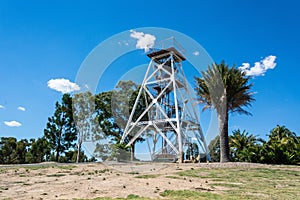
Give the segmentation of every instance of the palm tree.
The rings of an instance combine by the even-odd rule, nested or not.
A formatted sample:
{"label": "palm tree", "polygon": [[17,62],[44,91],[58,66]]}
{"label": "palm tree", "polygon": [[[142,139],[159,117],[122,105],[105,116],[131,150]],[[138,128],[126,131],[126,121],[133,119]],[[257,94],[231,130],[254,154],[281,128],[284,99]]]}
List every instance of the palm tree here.
{"label": "palm tree", "polygon": [[254,135],[250,134],[244,130],[243,132],[239,129],[232,132],[234,133],[229,137],[229,142],[231,150],[232,157],[234,161],[251,162],[258,162],[257,155],[259,151],[259,147],[258,142],[262,141],[261,140],[256,138]]}
{"label": "palm tree", "polygon": [[264,143],[263,150],[262,162],[277,164],[295,164],[299,162],[300,162],[300,141],[296,134],[284,126],[280,126],[278,125],[273,129],[271,130],[268,141]]}
{"label": "palm tree", "polygon": [[205,104],[203,110],[210,108],[216,109],[218,115],[218,119],[220,140],[220,150],[221,154],[220,159],[221,162],[226,162],[230,161],[229,152],[228,127],[228,117],[229,113],[236,112],[240,114],[245,114],[249,115],[250,113],[246,111],[243,107],[247,107],[251,105],[250,103],[254,101],[252,92],[250,92],[252,85],[248,83],[250,78],[245,73],[234,67],[230,67],[223,61],[219,64],[214,64],[208,67],[207,71],[202,72],[202,78],[195,78],[197,86],[195,89],[198,95],[200,103]]}

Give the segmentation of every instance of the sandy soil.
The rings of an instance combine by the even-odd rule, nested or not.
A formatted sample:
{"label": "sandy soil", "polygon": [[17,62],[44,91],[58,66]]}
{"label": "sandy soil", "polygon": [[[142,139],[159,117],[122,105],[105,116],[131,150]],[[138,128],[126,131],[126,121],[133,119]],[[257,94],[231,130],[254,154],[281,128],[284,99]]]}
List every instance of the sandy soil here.
{"label": "sandy soil", "polygon": [[[209,191],[218,193],[227,188],[218,187],[210,188],[208,180],[188,177],[181,177],[176,179],[168,177],[173,175],[180,170],[187,170],[193,168],[234,168],[267,167],[268,165],[245,163],[228,163],[224,164],[216,163],[185,164],[167,163],[115,163],[68,164],[63,164],[47,163],[30,166],[26,165],[10,166],[0,166],[0,199],[66,199],[81,198],[90,199],[98,197],[126,197],[130,194],[133,194],[145,197],[158,198],[163,198],[158,194],[165,190],[194,190]],[[148,178],[137,178],[137,176],[148,176]],[[294,169],[288,168],[286,169],[299,170],[299,168]]]}

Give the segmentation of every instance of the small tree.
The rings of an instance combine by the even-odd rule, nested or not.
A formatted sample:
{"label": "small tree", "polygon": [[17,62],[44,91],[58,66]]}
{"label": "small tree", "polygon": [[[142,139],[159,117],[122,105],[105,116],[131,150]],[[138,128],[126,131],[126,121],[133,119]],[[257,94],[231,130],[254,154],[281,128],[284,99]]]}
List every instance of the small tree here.
{"label": "small tree", "polygon": [[97,126],[99,126],[95,121],[95,99],[93,95],[89,92],[87,92],[83,93],[75,94],[72,100],[73,100],[73,114],[74,120],[76,124],[76,129],[78,134],[77,151],[77,156],[76,161],[78,164],[78,162],[83,159],[80,159],[81,153],[81,146],[83,141],[86,140],[93,140],[94,135],[97,131]]}
{"label": "small tree", "polygon": [[262,141],[260,140],[262,139],[257,139],[254,135],[250,134],[245,130],[241,132],[239,129],[232,132],[234,133],[229,137],[229,141],[231,153],[231,158],[232,156],[233,161],[248,162],[259,162],[260,152],[261,147],[258,142]]}
{"label": "small tree", "polygon": [[[130,141],[133,136],[128,136],[125,140],[125,144],[119,144],[121,140],[123,133],[125,127],[127,122],[138,92],[139,86],[131,81],[120,81],[117,86],[115,90],[101,93],[95,96],[96,114],[99,125],[104,136],[109,138],[113,140],[113,142],[109,144],[98,144],[96,147],[96,154],[101,155],[105,158],[110,157],[115,157],[120,160],[124,159],[128,160],[128,154],[129,148],[125,147],[128,142]],[[140,136],[136,141],[131,144],[130,149],[130,159],[134,160],[135,143],[145,141]],[[133,118],[137,118],[139,115],[145,108],[145,101],[143,100],[138,103],[137,110],[138,111]],[[106,155],[111,152],[110,156]]]}
{"label": "small tree", "polygon": [[269,136],[268,141],[264,143],[261,161],[266,163],[279,164],[295,164],[300,162],[300,154],[299,156],[300,148],[300,144],[299,139],[294,132],[292,132],[284,126],[280,126],[278,125],[273,129],[271,130]]}
{"label": "small tree", "polygon": [[220,138],[219,140],[220,136],[218,135],[212,140],[211,141],[209,145],[208,144],[209,153],[210,151],[211,161],[216,162],[220,162]]}
{"label": "small tree", "polygon": [[2,137],[0,141],[0,163],[3,164],[12,164],[14,160],[16,148],[17,148],[17,139],[13,137]]}
{"label": "small tree", "polygon": [[46,125],[46,129],[44,129],[44,137],[49,143],[51,150],[55,152],[55,161],[58,162],[59,160],[59,156],[70,148],[75,146],[74,142],[77,138],[76,130],[73,118],[72,107],[72,97],[68,94],[64,94],[62,98],[62,103],[56,102],[54,115],[48,118],[48,121]]}
{"label": "small tree", "polygon": [[50,159],[51,150],[48,142],[45,138],[41,137],[43,138],[34,139],[30,139],[30,147],[26,155],[26,162],[29,163],[39,163]]}
{"label": "small tree", "polygon": [[[113,91],[112,106],[113,115],[115,120],[122,131],[122,135],[129,118],[129,115],[132,111],[135,102],[139,92],[140,86],[135,83],[131,81],[120,81],[117,85],[115,90]],[[143,113],[146,108],[146,100],[145,96],[142,96],[142,97],[137,104],[135,112],[132,120],[136,120]],[[134,159],[135,152],[135,146],[136,142],[143,142],[144,140],[142,137],[138,137],[130,146],[131,154],[130,158],[132,162],[135,158]],[[133,135],[128,135],[125,139],[125,143],[128,143],[133,137]],[[148,115],[144,115],[143,120],[147,121]],[[135,133],[139,130],[132,130],[133,133]],[[118,147],[122,146],[124,145],[118,145],[120,146]]]}

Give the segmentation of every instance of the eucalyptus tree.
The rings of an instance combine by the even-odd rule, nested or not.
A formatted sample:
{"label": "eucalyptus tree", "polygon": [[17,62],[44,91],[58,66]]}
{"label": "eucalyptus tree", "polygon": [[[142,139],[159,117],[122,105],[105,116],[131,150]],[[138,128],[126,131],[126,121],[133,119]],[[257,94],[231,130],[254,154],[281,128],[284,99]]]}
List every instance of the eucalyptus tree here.
{"label": "eucalyptus tree", "polygon": [[98,126],[100,126],[96,123],[95,116],[96,118],[95,109],[95,96],[90,92],[82,92],[84,93],[79,93],[74,95],[72,99],[73,105],[73,115],[76,126],[77,136],[77,147],[76,162],[78,162],[83,159],[80,158],[81,154],[81,148],[83,141],[94,141],[97,134],[100,132]]}
{"label": "eucalyptus tree", "polygon": [[[112,105],[112,109],[115,120],[120,128],[122,129],[122,135],[124,130],[129,119],[129,116],[132,110],[138,94],[140,88],[141,87],[132,81],[120,81],[113,92]],[[146,99],[143,95],[137,103],[136,107],[136,111],[134,114],[133,119],[134,121],[139,118],[146,108]],[[135,156],[135,146],[137,142],[142,142],[145,140],[141,137],[139,137],[130,145],[131,153],[131,161],[135,160],[134,154]],[[128,135],[125,139],[125,143],[127,143],[132,139],[134,135]],[[144,115],[142,119],[146,121],[148,117],[148,115]],[[134,133],[139,130],[133,130],[133,134]]]}
{"label": "eucalyptus tree", "polygon": [[214,64],[211,66],[209,66],[207,70],[202,72],[202,77],[196,77],[196,87],[195,89],[198,95],[199,101],[202,104],[204,104],[203,110],[210,108],[215,109],[218,115],[218,119],[220,142],[220,151],[221,155],[220,162],[226,162],[230,161],[229,150],[228,125],[228,121],[229,113],[245,114],[249,115],[250,113],[243,108],[249,106],[254,101],[253,94],[250,90],[253,84],[249,84],[250,77],[245,75],[245,73],[234,67],[230,67],[223,61],[219,64]]}
{"label": "eucalyptus tree", "polygon": [[[103,154],[104,158],[111,157],[115,157],[126,160],[129,159],[128,150],[126,144],[133,137],[129,136],[125,139],[125,144],[120,144],[124,129],[129,118],[129,115],[131,111],[138,93],[139,87],[137,84],[132,81],[120,81],[114,90],[100,93],[95,96],[96,116],[102,132],[103,132],[105,137],[110,137],[113,141],[112,143],[98,144],[96,150],[102,154]],[[141,142],[145,140],[139,136],[135,142],[130,145],[130,159],[134,161],[135,146],[136,142]],[[141,100],[137,105],[137,112],[133,118],[138,118],[145,108],[145,101]]]}
{"label": "eucalyptus tree", "polygon": [[114,156],[118,158],[118,154],[113,152],[120,150],[116,148],[114,148],[114,145],[119,144],[122,133],[122,129],[119,127],[114,118],[111,107],[113,91],[109,91],[105,92],[102,92],[98,94],[95,95],[95,106],[96,118],[97,122],[99,125],[101,133],[100,136],[103,136],[97,139],[102,140],[103,139],[107,141],[102,143],[100,141],[96,143],[96,148],[94,152],[97,156],[104,160],[108,158],[112,158]]}

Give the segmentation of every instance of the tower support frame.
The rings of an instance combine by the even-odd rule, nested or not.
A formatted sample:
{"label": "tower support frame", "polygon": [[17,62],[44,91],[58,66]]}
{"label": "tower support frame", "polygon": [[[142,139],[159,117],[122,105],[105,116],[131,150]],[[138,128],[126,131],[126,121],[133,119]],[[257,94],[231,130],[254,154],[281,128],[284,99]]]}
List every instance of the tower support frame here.
{"label": "tower support frame", "polygon": [[[172,42],[168,48],[163,44],[163,48],[153,49],[147,56],[152,59],[149,64],[131,112],[121,140],[123,143],[127,137],[131,138],[127,144],[129,147],[138,137],[146,137],[152,160],[165,159],[163,158],[178,160],[181,164],[184,160],[184,147],[194,141],[200,146],[207,160],[210,160],[208,148],[200,124],[199,118],[196,111],[194,102],[182,67],[182,63],[185,59],[184,55],[185,50],[179,46],[175,39],[171,38]],[[146,107],[140,115],[134,119],[137,107],[143,97],[146,103]],[[159,140],[163,145],[157,149]],[[151,140],[152,148],[148,140]]]}

